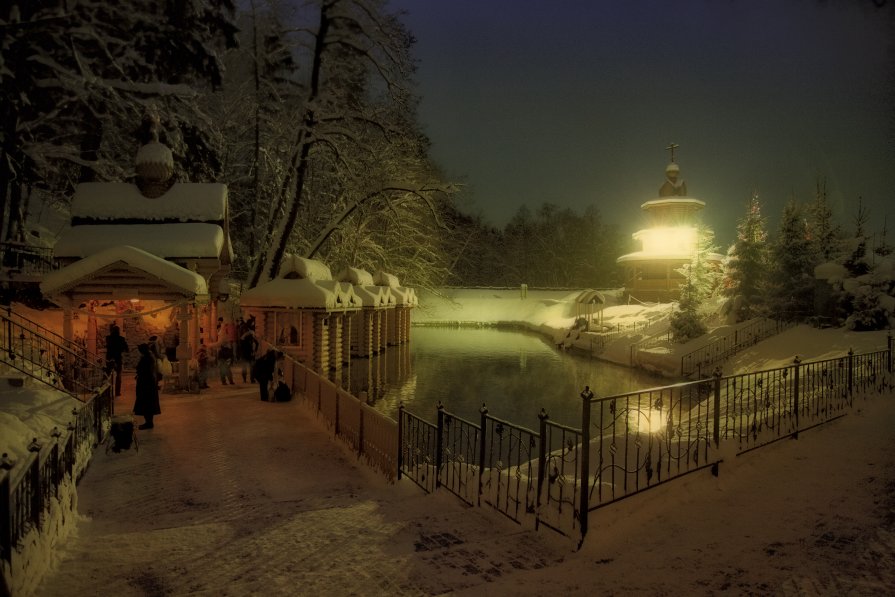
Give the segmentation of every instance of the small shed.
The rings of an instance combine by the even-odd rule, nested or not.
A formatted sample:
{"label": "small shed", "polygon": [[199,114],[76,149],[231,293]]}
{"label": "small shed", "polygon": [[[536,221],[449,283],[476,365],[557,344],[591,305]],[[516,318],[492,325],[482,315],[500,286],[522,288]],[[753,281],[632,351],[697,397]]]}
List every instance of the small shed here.
{"label": "small shed", "polygon": [[[154,335],[173,339],[171,348],[180,360],[194,359],[201,344],[213,341],[218,303],[227,299],[226,282],[234,256],[229,238],[227,186],[216,183],[179,183],[173,178],[174,166],[172,152],[158,141],[158,130],[153,129],[153,139],[137,152],[135,167],[137,175],[135,182],[95,182],[78,184],[72,201],[70,225],[62,230],[54,246],[54,259],[60,269],[46,276],[41,285],[42,294],[63,308],[63,334],[72,334],[72,317],[87,313],[86,344],[90,351],[101,352],[99,342],[105,333],[97,328],[97,319],[115,319],[133,347]],[[186,383],[187,368],[182,366],[182,382]],[[167,311],[169,317],[157,317]]]}
{"label": "small shed", "polygon": [[401,286],[397,276],[379,270],[374,277],[374,284],[388,288],[395,298],[395,309],[387,313],[386,329],[385,338],[388,345],[402,344],[409,341],[412,309],[418,305],[418,299],[414,288]]}
{"label": "small shed", "polygon": [[350,359],[349,341],[345,338],[351,336],[351,317],[361,309],[362,303],[351,284],[333,280],[328,266],[319,261],[286,254],[275,279],[243,292],[240,298],[240,305],[246,318],[255,317],[257,335],[276,345],[286,353],[309,365],[320,373],[339,368]]}
{"label": "small shed", "polygon": [[385,333],[385,328],[387,317],[386,311],[396,309],[396,298],[389,287],[376,285],[372,275],[364,269],[349,267],[341,271],[337,277],[339,281],[351,284],[355,293],[361,301],[362,307],[351,326],[350,345],[350,352],[352,357],[368,357],[383,350],[386,346]]}
{"label": "small shed", "polygon": [[602,327],[603,319],[603,310],[605,303],[605,297],[599,291],[589,289],[581,292],[576,298],[576,319],[585,318],[589,328],[593,325]]}

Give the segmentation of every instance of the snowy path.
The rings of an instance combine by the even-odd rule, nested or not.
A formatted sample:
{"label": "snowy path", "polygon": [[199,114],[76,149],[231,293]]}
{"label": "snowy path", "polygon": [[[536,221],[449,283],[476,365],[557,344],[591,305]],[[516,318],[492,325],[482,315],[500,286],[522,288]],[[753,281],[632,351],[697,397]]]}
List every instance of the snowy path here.
{"label": "snowy path", "polygon": [[79,487],[79,511],[87,517],[79,523],[76,537],[63,547],[59,570],[42,584],[40,595],[237,595],[352,594],[424,595],[480,585],[515,570],[542,568],[569,551],[490,513],[465,507],[450,495],[427,496],[407,481],[392,487],[357,462],[296,403],[262,404],[254,387],[244,386],[197,396],[164,395],[155,429],[138,432],[139,450],[107,454],[100,449]]}
{"label": "snowy path", "polygon": [[200,396],[165,396],[155,430],[139,432],[140,449],[115,454],[99,452],[79,487],[81,520],[76,536],[62,548],[62,564],[42,585],[39,595],[66,597],[98,594],[139,595],[547,595],[637,594],[658,595],[884,595],[895,583],[895,396],[876,398],[842,419],[722,464],[720,477],[697,473],[592,513],[590,534],[581,552],[572,552],[569,543],[550,532],[528,532],[488,509],[467,508],[447,492],[426,496],[407,480],[391,486],[359,463],[297,404],[261,404],[254,388],[236,387]]}

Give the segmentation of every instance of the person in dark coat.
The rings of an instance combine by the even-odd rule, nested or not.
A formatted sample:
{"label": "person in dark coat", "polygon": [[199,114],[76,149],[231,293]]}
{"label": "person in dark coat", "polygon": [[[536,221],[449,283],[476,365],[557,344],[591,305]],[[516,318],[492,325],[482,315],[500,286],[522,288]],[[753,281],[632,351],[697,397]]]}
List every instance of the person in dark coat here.
{"label": "person in dark coat", "polygon": [[275,350],[269,349],[263,356],[256,361],[253,370],[254,376],[259,385],[260,393],[260,397],[262,401],[270,401],[269,390],[270,384],[274,377],[274,373],[276,366],[277,354]]}
{"label": "person in dark coat", "polygon": [[133,413],[139,416],[143,416],[145,420],[144,424],[140,425],[138,429],[152,429],[154,416],[161,413],[160,407],[156,361],[149,348],[148,344],[142,343],[137,347],[141,355],[136,367],[136,396]]}
{"label": "person in dark coat", "polygon": [[239,345],[242,363],[241,373],[244,384],[247,380],[247,375],[253,384],[256,380],[254,373],[255,369],[254,364],[255,362],[256,352],[259,347],[259,343],[252,329],[249,329],[241,336]]}
{"label": "person in dark coat", "polygon": [[115,372],[115,397],[121,397],[121,380],[123,361],[123,354],[129,351],[128,345],[125,339],[121,336],[119,327],[114,323],[110,325],[110,332],[106,339],[106,367],[107,373]]}

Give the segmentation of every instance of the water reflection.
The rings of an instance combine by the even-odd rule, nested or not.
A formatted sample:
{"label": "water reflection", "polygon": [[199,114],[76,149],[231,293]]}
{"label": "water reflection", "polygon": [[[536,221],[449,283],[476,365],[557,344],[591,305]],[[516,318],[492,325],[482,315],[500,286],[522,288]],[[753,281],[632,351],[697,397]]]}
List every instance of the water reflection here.
{"label": "water reflection", "polygon": [[472,421],[478,421],[480,407],[485,403],[493,416],[536,429],[540,409],[545,407],[552,421],[575,426],[580,424],[581,402],[579,395],[585,385],[589,385],[597,396],[606,396],[668,383],[668,380],[644,372],[557,350],[538,334],[489,328],[481,329],[463,329],[414,327],[409,345],[397,346],[369,359],[354,359],[349,370],[342,373],[342,382],[355,396],[365,391],[374,408],[395,418],[400,403],[416,415],[431,421],[435,420],[437,402],[442,402],[447,410]]}

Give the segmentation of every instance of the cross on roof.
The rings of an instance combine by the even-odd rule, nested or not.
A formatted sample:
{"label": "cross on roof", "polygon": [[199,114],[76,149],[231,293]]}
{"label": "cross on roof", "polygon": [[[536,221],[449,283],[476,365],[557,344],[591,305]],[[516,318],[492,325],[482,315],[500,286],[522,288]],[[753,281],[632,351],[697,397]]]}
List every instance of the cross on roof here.
{"label": "cross on roof", "polygon": [[671,158],[671,162],[674,163],[675,159],[674,160],[674,155],[675,149],[679,148],[679,144],[672,143],[664,149],[669,150],[670,150]]}

